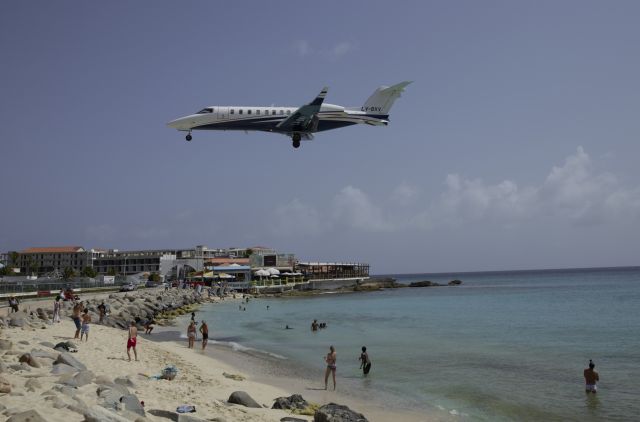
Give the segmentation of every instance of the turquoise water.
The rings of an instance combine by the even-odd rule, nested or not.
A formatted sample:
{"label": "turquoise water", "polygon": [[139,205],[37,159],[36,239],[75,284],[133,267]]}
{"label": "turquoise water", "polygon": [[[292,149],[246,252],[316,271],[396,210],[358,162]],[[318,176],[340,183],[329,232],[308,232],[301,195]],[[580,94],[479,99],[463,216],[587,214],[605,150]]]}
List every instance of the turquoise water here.
{"label": "turquoise water", "polygon": [[[239,310],[238,303],[225,303],[208,306],[197,316],[210,322],[213,340],[232,345],[238,350],[248,348],[269,352],[290,371],[285,375],[307,377],[312,373],[320,387],[324,366],[323,357],[332,343],[338,351],[338,386],[359,396],[415,409],[442,413],[455,420],[546,420],[640,420],[640,402],[634,381],[640,379],[640,268],[448,274],[394,275],[400,282],[427,279],[443,283],[458,277],[465,283],[457,287],[408,288],[356,294],[329,294],[312,297],[280,299],[255,299],[244,305],[246,311]],[[598,396],[585,396],[582,373],[589,359],[593,359],[601,378]],[[357,358],[362,344],[367,346],[373,365],[370,375],[365,379],[359,370]],[[327,328],[313,334],[308,327],[314,318],[327,323]],[[287,324],[295,329],[284,330]]]}

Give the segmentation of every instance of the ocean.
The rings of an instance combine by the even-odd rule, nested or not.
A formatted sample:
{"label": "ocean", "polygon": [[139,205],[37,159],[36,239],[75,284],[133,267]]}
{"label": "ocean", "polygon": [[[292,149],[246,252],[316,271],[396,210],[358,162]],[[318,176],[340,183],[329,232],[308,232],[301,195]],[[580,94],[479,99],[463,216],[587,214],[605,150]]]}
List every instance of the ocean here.
{"label": "ocean", "polygon": [[[401,283],[424,280],[445,283],[453,279],[463,280],[462,286],[388,289],[374,292],[345,294],[326,294],[310,297],[251,299],[248,303],[226,302],[205,305],[197,315],[197,320],[206,320],[210,326],[212,342],[255,356],[262,355],[270,365],[264,376],[281,376],[303,379],[310,385],[323,388],[324,356],[332,344],[337,350],[338,391],[358,398],[388,404],[388,408],[409,409],[435,416],[441,420],[498,421],[577,421],[594,420],[621,421],[640,420],[640,399],[634,383],[640,379],[640,267],[616,268],[437,274],[390,274]],[[585,395],[582,372],[592,358],[601,377],[598,395]],[[372,363],[371,373],[365,378],[359,369],[358,359],[361,346],[367,347]],[[327,323],[327,328],[314,333],[309,329],[313,319]]]}

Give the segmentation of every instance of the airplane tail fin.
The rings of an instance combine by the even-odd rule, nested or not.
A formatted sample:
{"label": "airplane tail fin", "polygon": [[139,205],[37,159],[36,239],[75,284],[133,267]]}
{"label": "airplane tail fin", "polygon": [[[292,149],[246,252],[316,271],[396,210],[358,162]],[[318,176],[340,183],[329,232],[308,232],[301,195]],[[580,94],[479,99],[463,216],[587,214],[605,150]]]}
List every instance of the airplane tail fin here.
{"label": "airplane tail fin", "polygon": [[388,114],[396,99],[400,97],[406,86],[413,82],[411,81],[405,81],[389,87],[385,86],[382,86],[375,90],[373,94],[369,97],[361,108],[361,110],[368,113],[389,115]]}

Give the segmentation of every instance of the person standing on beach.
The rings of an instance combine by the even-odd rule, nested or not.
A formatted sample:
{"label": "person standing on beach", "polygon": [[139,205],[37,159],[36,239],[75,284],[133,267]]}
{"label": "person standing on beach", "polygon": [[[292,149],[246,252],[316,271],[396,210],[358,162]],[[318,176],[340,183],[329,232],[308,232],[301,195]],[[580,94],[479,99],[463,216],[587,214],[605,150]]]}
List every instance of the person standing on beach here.
{"label": "person standing on beach", "polygon": [[85,309],[84,312],[81,317],[82,321],[80,339],[82,341],[83,334],[85,337],[85,341],[88,341],[89,325],[91,321],[91,317],[88,313],[88,309]]}
{"label": "person standing on beach", "polygon": [[61,298],[59,295],[55,298],[54,302],[53,321],[53,323],[60,323],[60,310],[61,306],[60,302]]}
{"label": "person standing on beach", "polygon": [[106,307],[104,301],[104,299],[101,303],[97,308],[99,312],[99,322],[101,325],[104,321],[104,319],[106,312]]}
{"label": "person standing on beach", "polygon": [[136,361],[138,360],[137,357],[136,345],[137,343],[137,328],[135,324],[135,321],[131,321],[128,331],[127,350],[128,360],[131,361],[130,353],[130,349],[133,348],[134,356]]}
{"label": "person standing on beach", "polygon": [[202,321],[199,330],[202,335],[202,350],[204,350],[208,342],[208,326],[205,321]]}
{"label": "person standing on beach", "polygon": [[78,339],[80,337],[81,325],[81,313],[84,307],[83,306],[83,302],[79,301],[74,304],[74,305],[72,313],[72,318],[76,328],[74,339]]}
{"label": "person standing on beach", "polygon": [[334,391],[336,388],[336,363],[337,357],[335,349],[332,344],[330,347],[330,352],[326,355],[325,360],[327,367],[325,371],[325,375],[324,379],[325,385],[325,390],[327,390],[327,385],[328,379],[330,372],[332,375]]}
{"label": "person standing on beach", "polygon": [[196,325],[194,321],[192,320],[189,325],[187,330],[188,344],[188,348],[193,348],[194,346],[195,339],[196,335]]}
{"label": "person standing on beach", "polygon": [[599,380],[599,374],[594,369],[595,365],[590,358],[588,368],[584,370],[585,385],[585,389],[586,393],[597,393],[597,383]]}
{"label": "person standing on beach", "polygon": [[366,376],[369,372],[371,368],[371,363],[367,352],[367,348],[364,346],[362,346],[362,351],[359,359],[361,362],[360,368],[363,369],[363,374]]}

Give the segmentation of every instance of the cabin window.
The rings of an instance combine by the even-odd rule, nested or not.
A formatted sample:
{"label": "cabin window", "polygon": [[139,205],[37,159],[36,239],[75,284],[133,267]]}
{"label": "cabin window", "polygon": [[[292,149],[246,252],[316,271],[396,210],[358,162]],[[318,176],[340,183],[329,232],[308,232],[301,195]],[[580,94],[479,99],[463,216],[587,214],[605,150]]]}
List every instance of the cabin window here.
{"label": "cabin window", "polygon": [[250,108],[248,111],[247,109],[247,114],[252,114],[252,110]]}
{"label": "cabin window", "polygon": [[257,110],[256,111],[256,115],[260,115],[261,114],[259,109]]}
{"label": "cabin window", "polygon": [[243,110],[241,109],[239,109],[239,114],[243,114]]}
{"label": "cabin window", "polygon": [[230,109],[230,114],[233,114],[231,115],[235,114],[235,110],[234,109]]}
{"label": "cabin window", "polygon": [[288,115],[292,114],[291,113],[291,110],[287,110],[286,113]]}
{"label": "cabin window", "polygon": [[276,110],[273,110],[272,113],[272,115],[276,115]]}
{"label": "cabin window", "polygon": [[280,113],[278,114],[283,115],[284,114],[284,110],[280,110]]}

